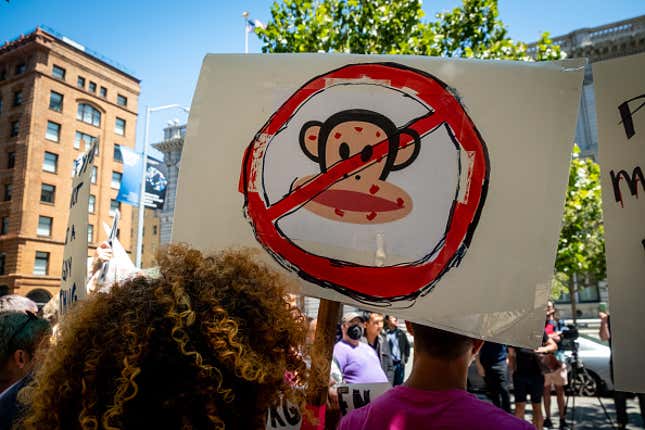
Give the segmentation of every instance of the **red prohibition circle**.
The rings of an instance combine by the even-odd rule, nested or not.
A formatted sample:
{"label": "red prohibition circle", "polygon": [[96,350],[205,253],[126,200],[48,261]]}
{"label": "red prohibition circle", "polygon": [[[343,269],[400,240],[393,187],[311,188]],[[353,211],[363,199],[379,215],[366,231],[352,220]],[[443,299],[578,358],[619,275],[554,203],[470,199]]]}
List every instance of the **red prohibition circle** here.
{"label": "red prohibition circle", "polygon": [[[444,83],[427,73],[394,63],[366,63],[348,65],[312,79],[295,92],[269,119],[246,149],[242,165],[239,190],[245,197],[244,210],[259,243],[283,266],[298,273],[300,277],[323,287],[332,288],[355,299],[372,303],[411,299],[429,291],[447,271],[459,264],[467,249],[475,229],[486,197],[489,173],[489,160],[485,143],[465,110]],[[429,258],[408,264],[382,267],[359,265],[309,253],[296,245],[277,228],[277,220],[284,214],[297,209],[347,173],[363,166],[365,162],[358,155],[347,159],[318,176],[312,185],[294,190],[278,202],[270,205],[265,198],[260,176],[267,145],[303,104],[313,96],[326,88],[329,83],[366,79],[388,81],[391,88],[413,90],[415,97],[434,109],[433,113],[407,126],[422,134],[443,124],[449,125],[456,139],[472,160],[469,174],[468,198],[462,202],[454,202],[444,241],[440,249]],[[373,159],[387,155],[387,146],[378,144],[374,148]]]}

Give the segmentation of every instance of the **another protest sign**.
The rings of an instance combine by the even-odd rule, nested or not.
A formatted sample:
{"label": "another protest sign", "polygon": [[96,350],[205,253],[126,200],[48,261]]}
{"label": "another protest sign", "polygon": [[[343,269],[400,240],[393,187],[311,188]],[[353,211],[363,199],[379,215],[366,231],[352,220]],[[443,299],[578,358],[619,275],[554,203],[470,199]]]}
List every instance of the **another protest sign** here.
{"label": "another protest sign", "polygon": [[[341,416],[344,416],[355,409],[359,408],[368,404],[386,392],[391,386],[387,383],[378,383],[374,384],[340,384],[335,387],[337,392]],[[267,415],[267,422],[266,429],[270,430],[279,429],[291,429],[296,430],[301,428],[302,424],[302,415],[297,408],[284,399],[282,399],[281,403],[270,409]]]}
{"label": "another protest sign", "polygon": [[[382,311],[384,307],[409,320],[503,343],[535,347],[542,338],[544,311],[551,281],[585,60],[538,63],[451,60],[422,57],[308,55],[212,55],[205,58],[191,110],[183,156],[173,231],[174,239],[206,250],[241,245],[263,247],[276,263],[301,277],[304,294]],[[195,195],[213,196],[195,200]]]}
{"label": "another protest sign", "polygon": [[87,152],[74,161],[73,169],[72,190],[69,205],[69,215],[68,226],[66,230],[59,302],[61,316],[65,313],[74,302],[81,300],[86,296],[86,287],[88,243],[88,212],[92,166],[93,166],[97,141],[95,141]]}
{"label": "another protest sign", "polygon": [[617,389],[634,392],[645,392],[645,375],[642,371],[642,358],[645,353],[645,334],[640,323],[645,305],[645,198],[645,108],[645,54],[641,54],[593,64],[601,171],[607,266],[611,320],[611,338],[615,384]]}

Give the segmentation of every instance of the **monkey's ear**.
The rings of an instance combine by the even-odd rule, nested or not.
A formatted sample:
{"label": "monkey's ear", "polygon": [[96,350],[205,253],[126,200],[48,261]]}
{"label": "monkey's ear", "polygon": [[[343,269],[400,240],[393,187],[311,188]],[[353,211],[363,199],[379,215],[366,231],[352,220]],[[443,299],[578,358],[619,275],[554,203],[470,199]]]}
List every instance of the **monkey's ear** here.
{"label": "monkey's ear", "polygon": [[[417,132],[408,128],[398,131],[397,142],[398,142],[396,155],[394,163],[391,168],[392,171],[396,170],[400,170],[408,166],[413,163],[419,154],[421,145],[420,138]],[[414,140],[404,147],[400,147],[401,140],[401,136],[406,134],[409,135]],[[410,139],[406,137],[404,141],[408,141]]]}
{"label": "monkey's ear", "polygon": [[307,121],[302,127],[299,136],[299,140],[300,146],[306,156],[315,162],[319,162],[318,146],[319,144],[319,134],[323,123],[319,121]]}

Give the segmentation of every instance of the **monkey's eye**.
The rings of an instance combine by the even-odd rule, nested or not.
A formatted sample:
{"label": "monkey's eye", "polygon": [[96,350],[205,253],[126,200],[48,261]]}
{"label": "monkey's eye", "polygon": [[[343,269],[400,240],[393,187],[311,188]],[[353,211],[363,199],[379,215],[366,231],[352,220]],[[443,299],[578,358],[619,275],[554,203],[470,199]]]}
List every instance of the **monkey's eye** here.
{"label": "monkey's eye", "polygon": [[366,162],[371,159],[371,158],[373,154],[373,148],[371,145],[367,145],[362,149],[361,154],[361,161]]}
{"label": "monkey's eye", "polygon": [[340,157],[344,160],[350,157],[350,149],[348,144],[344,142],[340,144],[339,149],[339,153]]}

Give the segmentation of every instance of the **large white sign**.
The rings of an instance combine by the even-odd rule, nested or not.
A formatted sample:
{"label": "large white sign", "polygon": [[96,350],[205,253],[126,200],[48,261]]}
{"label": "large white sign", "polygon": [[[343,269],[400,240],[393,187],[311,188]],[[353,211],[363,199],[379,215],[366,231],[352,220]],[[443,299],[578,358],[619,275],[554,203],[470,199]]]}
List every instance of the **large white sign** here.
{"label": "large white sign", "polygon": [[626,391],[645,392],[645,374],[642,370],[642,358],[645,354],[645,332],[642,328],[642,317],[645,306],[645,101],[645,54],[641,54],[593,64],[593,73],[596,96],[600,161],[601,167],[607,264],[611,315],[611,333],[615,384],[617,388]]}
{"label": "large white sign", "polygon": [[191,110],[182,163],[174,225],[174,239],[204,249],[244,245],[264,248],[275,263],[301,278],[304,294],[398,314],[406,319],[469,335],[532,347],[541,341],[544,312],[552,274],[569,166],[584,60],[541,63],[451,60],[423,57],[336,55],[209,55],[205,59]]}
{"label": "large white sign", "polygon": [[64,254],[61,279],[61,284],[59,305],[61,314],[65,313],[74,302],[81,300],[86,296],[87,259],[88,247],[88,212],[92,166],[94,161],[96,141],[86,153],[74,161],[73,169],[72,190],[69,205],[69,218],[65,238]]}

